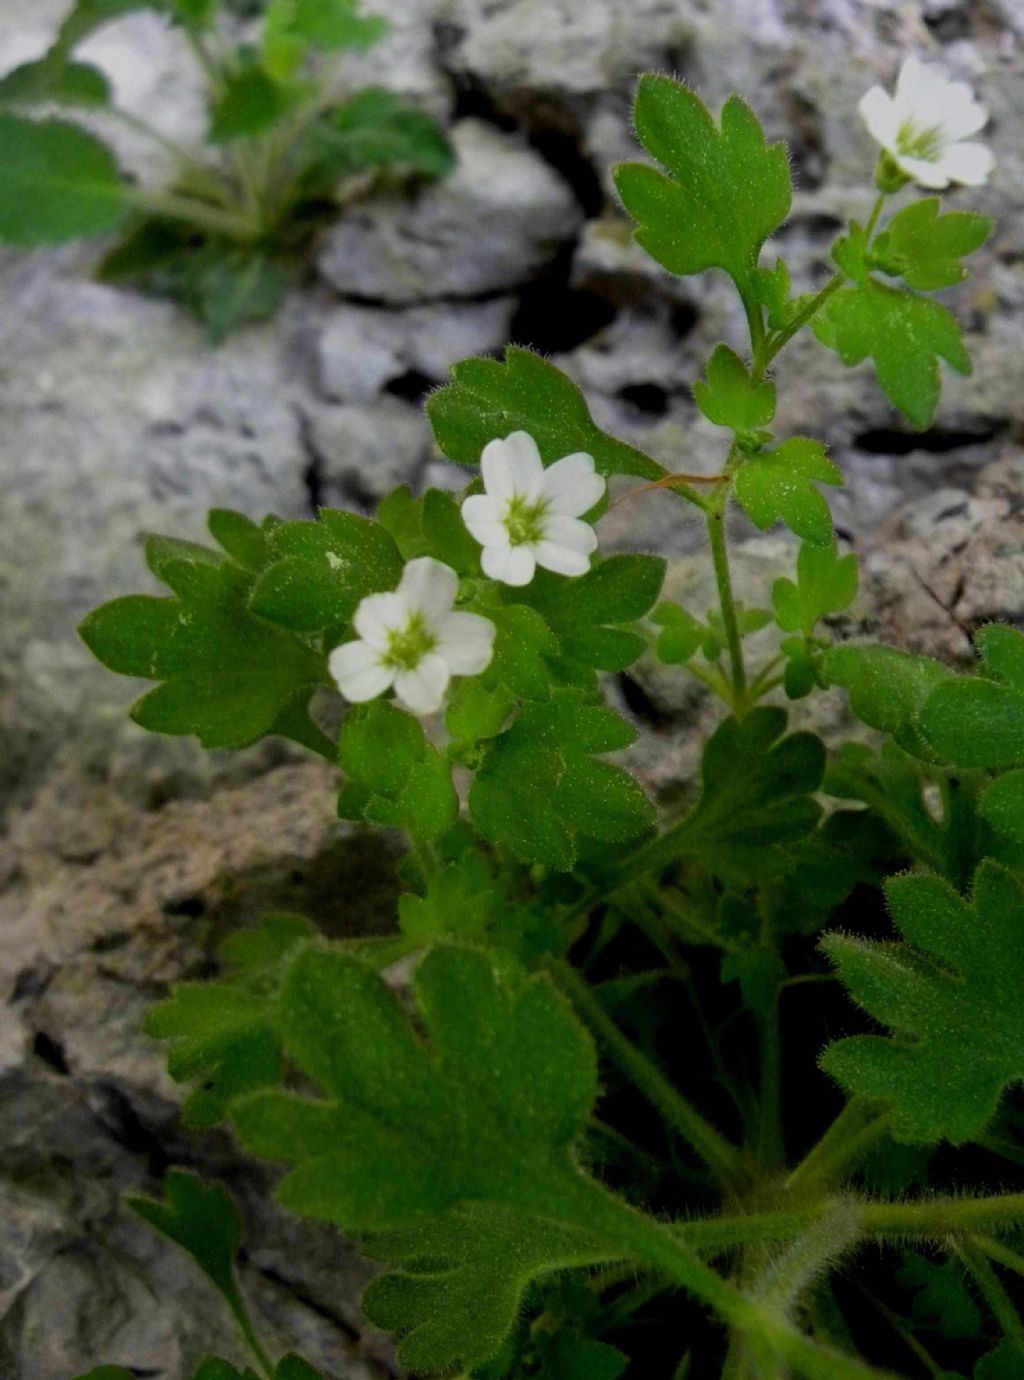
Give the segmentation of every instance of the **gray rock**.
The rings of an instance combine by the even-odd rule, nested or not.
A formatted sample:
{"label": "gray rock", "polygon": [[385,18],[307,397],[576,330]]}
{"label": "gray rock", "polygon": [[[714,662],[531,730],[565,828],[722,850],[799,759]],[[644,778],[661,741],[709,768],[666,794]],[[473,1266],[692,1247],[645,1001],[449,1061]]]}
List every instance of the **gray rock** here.
{"label": "gray rock", "polygon": [[395,398],[383,398],[372,405],[329,406],[309,403],[305,408],[308,444],[315,456],[321,501],[325,506],[374,508],[379,500],[402,483],[417,484],[432,447],[430,429],[422,410]]}
{"label": "gray rock", "polygon": [[412,206],[404,196],[381,196],[349,208],[330,235],[318,263],[323,276],[342,296],[402,304],[464,298],[503,292],[524,284],[548,263],[561,245],[574,237],[582,215],[569,185],[519,137],[503,134],[477,119],[461,120],[451,131],[459,163],[453,176],[424,190]]}
{"label": "gray rock", "polygon": [[346,305],[329,314],[319,339],[319,381],[322,392],[335,402],[370,403],[388,386],[409,372],[438,383],[446,379],[450,365],[464,358],[496,352],[506,343],[516,303],[514,298],[501,297],[485,302],[418,306],[402,311]]}

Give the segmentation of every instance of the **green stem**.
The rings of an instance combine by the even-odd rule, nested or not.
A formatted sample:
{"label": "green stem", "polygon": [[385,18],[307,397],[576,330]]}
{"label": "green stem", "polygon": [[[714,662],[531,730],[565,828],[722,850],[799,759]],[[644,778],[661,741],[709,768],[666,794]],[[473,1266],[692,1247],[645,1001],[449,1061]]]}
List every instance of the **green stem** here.
{"label": "green stem", "polygon": [[774,1169],[785,1163],[785,1155],[781,1111],[781,1034],[778,1009],[778,990],[776,989],[771,1011],[759,1020],[761,1065],[760,1078],[760,1118],[758,1132],[758,1158],[763,1168]]}
{"label": "green stem", "polygon": [[803,1234],[796,1239],[780,1257],[773,1259],[758,1288],[758,1297],[786,1311],[792,1310],[802,1296],[821,1274],[829,1263],[854,1247],[858,1237],[858,1229],[854,1212],[848,1203],[837,1203],[832,1210],[822,1216]]}
{"label": "green stem", "polygon": [[978,1244],[972,1241],[958,1247],[958,1253],[994,1317],[1001,1327],[1006,1337],[1023,1360],[1024,1358],[1024,1327],[1018,1310]]}
{"label": "green stem", "polygon": [[552,1185],[554,1200],[544,1213],[575,1223],[625,1252],[647,1262],[666,1277],[713,1309],[726,1323],[750,1337],[760,1354],[769,1351],[807,1380],[876,1380],[884,1373],[818,1343],[796,1330],[781,1314],[759,1300],[747,1297],[702,1261],[669,1228],[608,1193],[591,1180],[576,1180],[575,1184]]}
{"label": "green stem", "polygon": [[741,640],[731,579],[725,531],[724,512],[708,512],[706,516],[713,564],[731,670],[733,698],[732,707],[738,717],[742,717],[746,707],[747,693],[747,682]]}
{"label": "green stem", "polygon": [[856,1209],[857,1221],[866,1234],[886,1237],[908,1235],[933,1239],[1024,1222],[1024,1192],[975,1198],[948,1198],[909,1203],[861,1203]]}
{"label": "green stem", "polygon": [[609,1053],[671,1126],[687,1141],[721,1182],[734,1183],[747,1177],[739,1151],[689,1103],[665,1077],[659,1068],[624,1035],[607,1013],[589,986],[569,964],[563,961],[552,960],[547,967],[557,984],[581,1014]]}
{"label": "green stem", "polygon": [[838,271],[826,284],[790,321],[787,325],[766,343],[755,362],[753,372],[755,379],[761,378],[770,364],[795,335],[807,324],[846,281],[846,276]]}
{"label": "green stem", "polygon": [[224,209],[206,204],[196,199],[170,192],[155,192],[138,189],[127,189],[127,199],[146,215],[182,221],[213,234],[219,234],[241,242],[250,242],[258,239],[259,227],[249,218]]}
{"label": "green stem", "polygon": [[229,209],[231,204],[227,191],[221,178],[197,159],[191,151],[167,136],[144,119],[127,110],[117,107],[109,107],[103,113],[116,120],[126,128],[144,137],[164,150],[178,164],[179,168],[204,186],[211,195],[216,198],[225,209]]}
{"label": "green stem", "polygon": [[888,1120],[887,1114],[872,1111],[870,1103],[854,1097],[847,1104],[822,1137],[812,1148],[789,1176],[786,1185],[787,1190],[805,1189],[809,1186],[825,1184],[869,1148],[885,1130]]}
{"label": "green stem", "polygon": [[877,197],[870,215],[865,227],[865,235],[867,240],[870,241],[878,221],[886,199],[886,193],[882,192]]}

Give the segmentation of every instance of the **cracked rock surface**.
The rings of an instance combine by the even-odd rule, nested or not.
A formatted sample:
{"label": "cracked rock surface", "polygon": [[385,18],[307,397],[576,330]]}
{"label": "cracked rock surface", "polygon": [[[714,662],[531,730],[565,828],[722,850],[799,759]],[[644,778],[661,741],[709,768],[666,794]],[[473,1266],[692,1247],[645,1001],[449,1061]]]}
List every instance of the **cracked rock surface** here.
{"label": "cracked rock surface", "polygon": [[[362,1328],[356,1303],[365,1268],[334,1234],[284,1217],[269,1204],[270,1177],[240,1156],[227,1133],[186,1134],[160,1053],[138,1031],[145,1009],[175,981],[211,971],[218,938],[269,908],[304,910],[332,934],[373,931],[393,923],[397,844],[336,823],[330,770],[272,742],[233,757],[204,754],[190,741],[145,737],[125,719],[136,688],[92,663],[73,630],[98,601],[149,588],[140,543],[149,529],[200,540],[209,506],[304,518],[321,503],[367,511],[397,483],[459,485],[463,474],[437,458],[420,404],[455,359],[518,341],[545,351],[585,388],[598,421],[675,468],[715,473],[722,441],[696,411],[689,387],[717,340],[742,348],[743,320],[720,275],[671,280],[637,250],[611,194],[610,163],[636,154],[628,126],[631,84],[644,67],[680,74],[714,105],[735,89],[749,96],[771,137],[788,140],[797,190],[792,216],[766,254],[785,253],[798,291],[822,282],[841,220],[867,211],[874,152],[854,113],[858,97],[914,50],[973,82],[989,109],[998,169],[988,188],[951,199],[993,216],[997,228],[965,284],[945,296],[963,323],[977,371],[970,379],[946,375],[936,422],[923,436],[907,432],[878,391],[868,366],[848,371],[808,337],[779,359],[779,431],[826,439],[848,482],[833,504],[843,539],[862,556],[862,596],[839,629],[966,663],[973,629],[991,618],[1024,621],[1024,260],[1024,162],[1019,137],[1024,68],[1024,9],[1013,0],[506,0],[378,0],[394,29],[380,49],[339,65],[345,82],[389,84],[451,125],[460,167],[446,183],[364,198],[324,234],[308,276],[279,317],[211,350],[179,308],[91,282],[98,244],[20,256],[0,249],[0,1085],[0,1375],[5,1380],[61,1380],[105,1360],[156,1380],[176,1380],[205,1348],[241,1361],[215,1303],[185,1261],[118,1207],[124,1190],[153,1190],[170,1163],[218,1176],[239,1196],[246,1220],[244,1282],[270,1346],[303,1350],[333,1380],[378,1380],[393,1373],[385,1345]],[[187,144],[201,139],[204,115],[185,47],[151,15],[135,13],[94,35],[83,55],[108,70],[121,101]],[[709,728],[714,714],[695,682],[645,663],[611,691],[647,731],[631,762],[667,809],[677,803],[696,767],[696,727]],[[613,508],[601,523],[604,549],[657,549],[671,556],[668,594],[702,613],[712,599],[700,525],[662,494],[641,494]],[[5,0],[0,9],[0,70],[40,54],[65,8],[64,0]],[[740,597],[760,604],[794,555],[787,536],[736,529]],[[117,133],[118,154],[137,178],[158,184],[167,170],[134,136]],[[812,723],[828,736],[846,723],[842,699],[820,698]]]}

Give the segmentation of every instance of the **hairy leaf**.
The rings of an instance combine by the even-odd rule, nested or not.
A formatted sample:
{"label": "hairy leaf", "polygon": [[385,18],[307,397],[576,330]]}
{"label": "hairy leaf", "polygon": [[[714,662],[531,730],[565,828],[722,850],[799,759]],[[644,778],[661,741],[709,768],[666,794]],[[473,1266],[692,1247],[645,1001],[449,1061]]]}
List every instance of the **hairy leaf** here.
{"label": "hairy leaf", "polygon": [[54,243],[112,230],[122,218],[126,207],[125,188],[112,153],[98,138],[75,125],[55,119],[33,121],[0,112],[0,240],[24,246]]}
{"label": "hairy leaf", "polygon": [[403,561],[392,538],[381,524],[343,510],[321,509],[318,521],[301,521],[279,524],[268,535],[267,542],[271,561],[253,585],[249,609],[272,622],[300,633],[326,633],[329,644],[339,641],[363,597],[371,593],[394,589],[402,575]]}
{"label": "hairy leaf", "polygon": [[452,783],[451,766],[429,742],[419,721],[387,702],[378,700],[349,709],[343,724],[339,748],[339,762],[348,779],[339,796],[338,809],[342,819],[360,819],[406,829],[415,840],[425,842],[441,836],[456,820],[459,803]]}
{"label": "hairy leaf", "polygon": [[905,1252],[903,1258],[903,1266],[896,1276],[897,1282],[914,1292],[913,1309],[914,1318],[927,1322],[947,1338],[979,1338],[983,1333],[981,1313],[967,1288],[964,1267],[956,1260],[946,1260],[940,1263],[914,1252]]}
{"label": "hairy leaf", "polygon": [[521,428],[535,439],[546,465],[577,450],[590,453],[600,474],[623,473],[657,480],[664,472],[662,467],[641,452],[603,432],[592,420],[583,394],[565,374],[536,353],[510,345],[502,362],[473,358],[452,366],[452,382],[432,395],[426,409],[439,447],[446,456],[460,464],[477,465],[485,444]]}
{"label": "hairy leaf", "polygon": [[917,729],[917,717],[923,705],[935,687],[952,676],[952,672],[940,662],[880,645],[841,645],[830,650],[825,656],[825,673],[829,684],[842,686],[848,691],[851,710],[865,724],[890,734],[902,748],[916,756],[931,760],[935,756]]}
{"label": "hairy leaf", "polygon": [[833,539],[831,514],[827,502],[814,484],[842,485],[842,474],[827,457],[822,443],[796,436],[771,450],[760,451],[738,470],[734,481],[736,497],[753,524],[761,530],[768,530],[778,518],[784,521],[798,537],[817,546],[828,546]]}
{"label": "hairy leaf", "polygon": [[220,980],[176,984],[170,996],[149,1011],[144,1028],[150,1036],[173,1042],[167,1061],[169,1074],[178,1082],[201,1080],[183,1105],[183,1119],[189,1126],[213,1126],[224,1117],[232,1098],[256,1088],[279,1083],[283,1067],[276,1015],[276,997],[284,962],[314,931],[303,917],[285,914],[266,915],[257,931],[239,931],[229,936],[221,946],[220,957],[230,971]]}
{"label": "hairy leaf", "polygon": [[[496,1355],[516,1319],[525,1290],[535,1279],[559,1270],[596,1264],[607,1255],[582,1233],[495,1207],[469,1207],[443,1215],[423,1226],[364,1239],[360,1244],[369,1255],[398,1266],[373,1282],[362,1299],[365,1313],[377,1326],[400,1337],[399,1357],[403,1365],[417,1372],[437,1372],[457,1363],[470,1368]],[[560,1380],[594,1380],[619,1373],[606,1368],[584,1371],[565,1369],[554,1372]]]}
{"label": "hairy leaf", "polygon": [[694,386],[694,397],[701,412],[710,422],[742,432],[767,425],[774,418],[776,402],[775,384],[768,380],[755,381],[738,355],[723,343],[715,347],[706,367],[706,382],[698,381]]}
{"label": "hairy leaf", "polygon": [[942,758],[962,767],[1005,768],[1024,764],[1024,633],[997,623],[982,628],[975,638],[984,675],[948,678],[936,685],[920,709],[920,726],[926,738]]}
{"label": "hairy leaf", "polygon": [[639,163],[620,164],[615,170],[616,187],[626,209],[638,223],[636,239],[669,272],[687,276],[715,266],[724,269],[743,291],[751,284],[761,247],[788,216],[792,194],[787,157],[782,144],[766,145],[762,129],[750,108],[734,95],[722,107],[719,126],[697,96],[680,83],[664,76],[644,75],[639,82],[635,105],[635,126],[643,146],[669,174]]}
{"label": "hairy leaf", "polygon": [[269,733],[281,732],[307,742],[315,732],[303,710],[313,689],[327,677],[323,657],[290,634],[253,615],[247,606],[252,576],[234,563],[192,546],[159,563],[158,576],[174,590],[176,597],[127,596],[102,606],[87,616],[78,630],[87,646],[107,667],[121,674],[163,681],[135,704],[131,716],[144,728],[170,734],[196,734],[205,747],[242,747]]}
{"label": "hairy leaf", "polygon": [[992,222],[986,216],[960,210],[940,215],[940,198],[930,197],[915,202],[898,212],[874,241],[873,254],[885,271],[902,277],[911,288],[926,291],[944,288],[963,281],[968,275],[960,259],[976,251],[991,234]]}
{"label": "hairy leaf", "polygon": [[970,902],[937,876],[917,875],[892,878],[885,888],[894,923],[906,942],[902,945],[873,943],[837,933],[821,941],[854,999],[894,1033],[891,1039],[876,1035],[853,1036],[830,1045],[822,1057],[822,1066],[849,1091],[889,1105],[893,1134],[901,1140],[933,1143],[945,1138],[957,1145],[980,1135],[993,1117],[1003,1087],[1024,1077],[1024,1034],[1019,1017],[1024,991],[1024,949],[1019,941],[1024,917],[1024,887],[1010,872],[989,859],[978,868]]}
{"label": "hairy leaf", "polygon": [[295,102],[295,92],[278,80],[262,66],[251,61],[230,74],[212,109],[208,136],[211,143],[220,144],[244,137],[255,137],[273,127]]}
{"label": "hairy leaf", "polygon": [[787,578],[778,578],[772,585],[772,600],[778,626],[785,631],[800,631],[809,637],[821,619],[845,609],[854,601],[858,586],[858,565],[856,556],[851,553],[840,558],[834,541],[829,545],[802,544],[797,560],[797,579],[795,583]]}
{"label": "hairy leaf", "polygon": [[923,431],[931,422],[940,394],[939,357],[963,375],[971,373],[971,361],[961,339],[960,327],[952,314],[937,302],[869,280],[837,292],[811,322],[821,342],[836,350],[845,364],[854,366],[871,357],[879,384],[894,407],[903,414],[914,427]]}
{"label": "hairy leaf", "polygon": [[580,836],[618,843],[639,836],[653,825],[654,809],[638,784],[622,769],[593,756],[622,748],[634,741],[635,733],[626,722],[607,709],[589,704],[571,690],[556,690],[547,703],[527,705],[508,731],[493,739],[469,794],[469,808],[474,823],[487,840],[509,849],[526,862],[542,863],[558,871],[570,871],[577,860]]}
{"label": "hairy leaf", "polygon": [[172,1168],[163,1180],[164,1202],[141,1196],[128,1196],[128,1206],[150,1226],[183,1248],[222,1295],[233,1313],[238,1314],[244,1309],[234,1271],[234,1263],[240,1240],[240,1218],[231,1197],[221,1185],[205,1183],[192,1173]]}
{"label": "hairy leaf", "polygon": [[404,1230],[470,1203],[520,1210],[545,1197],[544,1179],[563,1178],[597,1092],[595,1056],[589,1038],[550,983],[506,963],[498,970],[484,953],[447,943],[431,949],[415,971],[414,985],[426,1039],[420,1040],[391,990],[369,966],[336,951],[318,950],[299,955],[286,976],[280,999],[288,1054],[326,1093],[319,1101],[280,1092],[257,1093],[235,1106],[234,1119],[245,1144],[256,1153],[295,1165],[277,1191],[285,1207],[359,1231]]}
{"label": "hairy leaf", "polygon": [[803,731],[784,736],[787,719],[784,709],[762,706],[751,710],[741,722],[731,717],[720,724],[705,746],[701,769],[703,794],[685,824],[686,853],[702,862],[713,874],[745,881],[786,872],[794,865],[789,847],[814,831],[822,811],[812,795],[821,785],[825,762],[824,746],[818,736]]}
{"label": "hairy leaf", "polygon": [[979,808],[981,815],[993,829],[1009,838],[1016,844],[1024,846],[1024,770],[1016,770],[1001,776],[989,786],[982,798]]}

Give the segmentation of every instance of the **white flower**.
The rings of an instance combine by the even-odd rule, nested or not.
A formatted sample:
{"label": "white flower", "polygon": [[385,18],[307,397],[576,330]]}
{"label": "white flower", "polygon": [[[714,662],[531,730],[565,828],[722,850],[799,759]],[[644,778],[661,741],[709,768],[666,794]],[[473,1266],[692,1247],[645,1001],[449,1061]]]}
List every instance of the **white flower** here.
{"label": "white flower", "polygon": [[992,152],[983,144],[969,140],[985,126],[989,115],[965,82],[950,81],[943,70],[912,57],[903,62],[893,97],[878,85],[870,89],[859,102],[859,112],[871,134],[906,176],[929,189],[943,189],[951,182],[974,186],[985,184],[995,162]]}
{"label": "white flower", "polygon": [[459,577],[450,567],[428,556],[406,563],[397,591],[364,596],[355,613],[352,624],[360,639],[336,647],[329,656],[329,669],[344,697],[353,702],[363,702],[375,698],[393,686],[398,700],[415,714],[428,714],[440,709],[451,676],[480,674],[491,661],[496,626],[488,619],[471,613],[453,611]]}
{"label": "white flower", "polygon": [[573,453],[544,468],[535,440],[525,431],[515,431],[506,438],[492,440],[483,450],[481,464],[485,493],[468,497],[461,506],[466,527],[483,548],[481,563],[485,575],[513,586],[524,586],[532,580],[537,565],[563,575],[580,576],[589,570],[589,557],[598,544],[594,529],[579,518],[599,501],[605,490],[605,479],[596,473],[592,456],[582,452]]}

